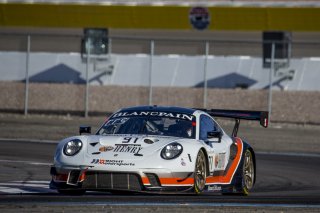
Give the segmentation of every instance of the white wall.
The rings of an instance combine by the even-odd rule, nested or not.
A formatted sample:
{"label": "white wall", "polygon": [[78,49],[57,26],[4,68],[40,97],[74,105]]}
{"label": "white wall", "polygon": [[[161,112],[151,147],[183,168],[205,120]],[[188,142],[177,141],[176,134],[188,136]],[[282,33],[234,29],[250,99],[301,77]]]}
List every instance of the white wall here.
{"label": "white wall", "polygon": [[[95,63],[91,61],[89,68],[89,77],[93,85],[116,85],[149,86],[149,62],[150,58],[148,55],[138,54],[126,55],[112,54],[110,59],[106,61],[101,60]],[[261,89],[266,87],[269,83],[269,69],[262,69],[262,59],[242,56],[236,56],[220,57],[209,56],[207,66],[207,76],[210,87],[210,80],[215,80],[212,86],[215,87],[222,85],[229,87],[234,80],[240,83],[245,83],[245,79],[255,82],[249,89]],[[168,87],[172,86],[185,87],[193,87],[199,84],[203,83],[204,69],[204,56],[162,55],[157,55],[153,57],[152,85],[157,86]],[[80,79],[82,83],[85,79],[86,67],[86,59],[82,60],[81,56],[77,53],[30,53],[29,75],[31,78],[39,74],[37,81],[47,81],[49,80],[69,83],[75,83]],[[301,59],[292,59],[289,68],[278,70],[278,76],[274,77],[274,82],[279,83],[273,86],[274,89],[313,91],[320,91],[320,58],[303,58]],[[26,53],[16,52],[0,52],[0,81],[21,81],[25,79],[26,63]],[[296,71],[292,80],[285,80],[285,75],[279,76],[280,71],[285,73],[290,70]],[[232,78],[218,81],[216,79],[230,74]],[[100,75],[99,79],[92,79]]]}

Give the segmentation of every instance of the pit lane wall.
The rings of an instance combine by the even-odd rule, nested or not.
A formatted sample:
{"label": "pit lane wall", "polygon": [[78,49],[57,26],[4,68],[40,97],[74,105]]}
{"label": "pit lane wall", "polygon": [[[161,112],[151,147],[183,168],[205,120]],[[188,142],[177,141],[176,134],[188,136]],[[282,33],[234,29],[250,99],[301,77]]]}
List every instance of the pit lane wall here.
{"label": "pit lane wall", "polygon": [[[29,108],[30,112],[44,112],[83,113],[85,106],[85,85],[66,84],[31,83],[29,90]],[[320,113],[317,113],[319,109],[320,96],[320,92],[316,91],[273,91],[272,117],[271,118],[273,122],[278,122],[312,124],[320,124]],[[107,114],[123,107],[148,104],[149,91],[147,87],[129,86],[90,86],[89,107],[89,113]],[[268,102],[268,94],[267,90],[218,89],[208,89],[208,108],[238,109],[257,110],[267,110]],[[189,107],[203,107],[203,88],[163,87],[155,87],[153,90],[153,104],[162,105],[171,105]],[[11,112],[23,112],[24,108],[25,84],[17,82],[0,82],[0,111]]]}

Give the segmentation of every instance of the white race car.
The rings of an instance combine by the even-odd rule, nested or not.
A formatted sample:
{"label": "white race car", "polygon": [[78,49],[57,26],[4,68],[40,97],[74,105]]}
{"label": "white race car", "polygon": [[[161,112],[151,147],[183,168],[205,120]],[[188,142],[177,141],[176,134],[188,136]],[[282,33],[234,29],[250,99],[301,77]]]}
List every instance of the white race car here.
{"label": "white race car", "polygon": [[[268,123],[268,112],[228,110],[209,110],[174,107],[146,106],[140,106],[122,109],[111,115],[108,119],[94,135],[90,134],[91,128],[87,126],[80,128],[80,135],[64,139],[58,144],[54,158],[54,164],[51,169],[52,180],[50,184],[50,189],[57,189],[59,193],[72,194],[82,194],[88,191],[106,191],[114,193],[129,192],[189,192],[198,194],[202,192],[214,192],[219,191],[223,194],[233,193],[247,195],[255,183],[256,175],[255,153],[251,146],[237,136],[240,119],[258,120],[262,126],[267,127]],[[226,117],[235,119],[235,125],[231,137],[227,134],[212,117]]]}

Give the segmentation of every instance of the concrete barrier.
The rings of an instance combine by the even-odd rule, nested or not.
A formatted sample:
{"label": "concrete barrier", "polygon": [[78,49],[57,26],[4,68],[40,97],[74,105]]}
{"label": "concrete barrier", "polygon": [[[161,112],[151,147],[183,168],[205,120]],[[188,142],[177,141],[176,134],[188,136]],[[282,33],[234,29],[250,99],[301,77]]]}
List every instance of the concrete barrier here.
{"label": "concrete barrier", "polygon": [[[85,106],[85,86],[73,84],[59,84],[31,83],[29,90],[29,103],[28,107],[31,112],[36,112],[55,113],[59,112],[66,113],[83,113]],[[272,117],[271,118],[273,122],[303,123],[308,124],[320,124],[320,113],[318,113],[320,100],[320,92],[292,91],[273,91]],[[110,113],[120,108],[125,107],[139,105],[147,105],[149,95],[148,88],[144,87],[114,86],[90,86],[89,91],[89,113]],[[214,89],[208,89],[208,108],[238,109],[257,110],[267,110],[268,106],[268,90]],[[153,90],[153,104],[162,105],[169,105],[191,107],[203,107],[203,88],[155,87]],[[0,111],[9,111],[22,112],[24,109],[24,83],[18,82],[0,82]]]}

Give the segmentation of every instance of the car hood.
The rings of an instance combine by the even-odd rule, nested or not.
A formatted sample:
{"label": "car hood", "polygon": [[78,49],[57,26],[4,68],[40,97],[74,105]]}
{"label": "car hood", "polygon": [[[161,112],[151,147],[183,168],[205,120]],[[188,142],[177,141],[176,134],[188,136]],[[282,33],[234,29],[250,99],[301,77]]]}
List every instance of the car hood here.
{"label": "car hood", "polygon": [[96,136],[88,136],[87,153],[89,155],[98,157],[99,156],[104,157],[108,159],[119,158],[124,159],[128,159],[146,157],[160,151],[166,144],[173,142],[178,142],[182,140],[189,140],[189,139],[173,137],[165,136],[131,135],[120,135],[100,136],[94,135]]}

